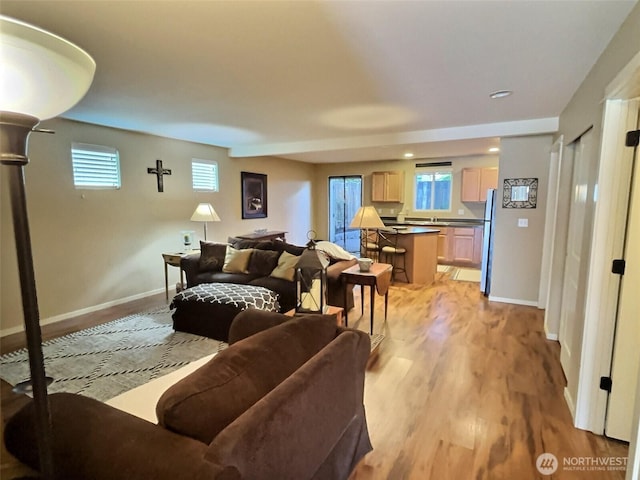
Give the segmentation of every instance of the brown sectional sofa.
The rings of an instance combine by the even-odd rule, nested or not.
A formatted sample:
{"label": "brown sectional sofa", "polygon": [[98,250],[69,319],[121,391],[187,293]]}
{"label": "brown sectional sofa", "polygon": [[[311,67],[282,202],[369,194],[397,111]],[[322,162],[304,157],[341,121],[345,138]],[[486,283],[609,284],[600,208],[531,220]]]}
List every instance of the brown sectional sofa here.
{"label": "brown sectional sofa", "polygon": [[[365,366],[370,352],[370,337],[363,332],[337,327],[332,316],[313,315],[291,318],[278,313],[248,310],[238,315],[232,325],[230,335],[231,346],[165,392],[155,408],[160,422],[156,425],[91,399],[73,394],[55,394],[50,396],[54,439],[53,443],[56,479],[132,480],[167,479],[337,480],[346,479],[359,460],[371,449],[363,404]],[[37,468],[38,459],[35,435],[31,424],[34,412],[31,403],[8,420],[5,431],[6,448],[24,463]]]}
{"label": "brown sectional sofa", "polygon": [[[205,283],[231,283],[246,284],[264,287],[275,292],[279,295],[280,312],[286,312],[296,307],[296,281],[272,276],[271,272],[276,265],[279,257],[283,252],[298,256],[307,248],[278,240],[259,241],[255,240],[246,240],[230,237],[227,243],[237,250],[253,249],[246,271],[229,273],[222,271],[225,258],[226,244],[201,242],[201,252],[183,257],[181,261],[181,267],[185,274],[188,288]],[[340,276],[342,271],[357,263],[356,259],[348,260],[341,260],[330,258],[330,264],[327,269],[328,297],[327,304],[345,308],[344,293],[344,285]],[[346,309],[353,309],[353,293],[351,288],[348,293]]]}

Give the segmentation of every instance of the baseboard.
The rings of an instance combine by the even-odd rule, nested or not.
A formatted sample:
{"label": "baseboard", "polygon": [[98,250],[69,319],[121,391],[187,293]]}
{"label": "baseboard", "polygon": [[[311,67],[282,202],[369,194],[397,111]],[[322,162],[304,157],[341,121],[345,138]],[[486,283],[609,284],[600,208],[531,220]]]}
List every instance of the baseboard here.
{"label": "baseboard", "polygon": [[546,322],[543,326],[546,338],[546,339],[554,341],[558,341],[558,334],[554,333],[549,333],[547,327]]}
{"label": "baseboard", "polygon": [[564,397],[571,414],[573,420],[575,421],[575,407],[572,399],[568,389],[566,386],[564,389]]}
{"label": "baseboard", "polygon": [[504,303],[515,304],[520,305],[538,307],[538,301],[532,301],[500,297],[490,296],[489,297],[489,301]]}
{"label": "baseboard", "polygon": [[[95,312],[107,308],[119,305],[161,293],[164,293],[165,289],[163,288],[158,289],[114,300],[109,302],[62,314],[40,320],[40,326],[48,325],[86,314]],[[0,330],[0,337],[4,337],[10,335],[22,332],[24,331],[24,325],[23,325]]]}

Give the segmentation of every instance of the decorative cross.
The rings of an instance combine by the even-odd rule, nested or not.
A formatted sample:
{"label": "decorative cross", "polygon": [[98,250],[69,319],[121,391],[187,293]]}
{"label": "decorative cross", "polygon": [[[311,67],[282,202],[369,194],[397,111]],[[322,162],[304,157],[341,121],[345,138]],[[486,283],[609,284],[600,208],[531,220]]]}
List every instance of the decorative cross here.
{"label": "decorative cross", "polygon": [[157,177],[157,184],[158,192],[164,192],[163,183],[163,175],[171,175],[171,169],[164,169],[162,166],[162,160],[157,159],[156,162],[156,168],[147,168],[148,174],[155,174]]}

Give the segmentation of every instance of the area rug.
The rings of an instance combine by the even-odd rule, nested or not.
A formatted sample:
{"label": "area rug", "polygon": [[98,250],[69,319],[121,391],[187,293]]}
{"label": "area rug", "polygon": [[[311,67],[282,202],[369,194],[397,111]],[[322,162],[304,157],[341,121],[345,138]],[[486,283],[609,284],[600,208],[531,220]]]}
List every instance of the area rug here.
{"label": "area rug", "polygon": [[457,268],[455,272],[452,273],[451,278],[458,281],[480,282],[481,278],[481,271],[477,269],[467,268]]}
{"label": "area rug", "polygon": [[[48,393],[63,392],[79,393],[103,402],[107,400],[213,353],[217,353],[227,347],[226,343],[208,338],[181,332],[175,332],[172,327],[171,313],[167,306],[156,310],[130,316],[48,341],[43,344],[46,374],[55,380],[48,388]],[[0,377],[12,385],[30,378],[27,349],[22,349],[0,357]]]}
{"label": "area rug", "polygon": [[[64,392],[77,393],[102,401],[106,401],[176,370],[204,357],[218,352],[228,347],[227,343],[183,332],[175,332],[172,327],[171,313],[166,306],[155,310],[129,316],[44,342],[43,347],[46,375],[55,379],[48,389],[48,393]],[[0,377],[12,385],[30,379],[27,349],[23,349],[0,356]],[[385,338],[383,334],[373,334],[371,338],[371,352],[375,350]]]}

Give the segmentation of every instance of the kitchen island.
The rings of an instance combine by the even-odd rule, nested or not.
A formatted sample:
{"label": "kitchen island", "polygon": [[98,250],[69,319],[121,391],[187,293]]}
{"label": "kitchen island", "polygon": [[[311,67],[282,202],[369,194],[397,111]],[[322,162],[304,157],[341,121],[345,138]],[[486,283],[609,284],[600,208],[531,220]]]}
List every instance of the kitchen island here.
{"label": "kitchen island", "polygon": [[384,224],[392,228],[416,227],[439,228],[437,254],[439,264],[460,266],[464,267],[479,268],[482,260],[483,233],[484,223],[482,219],[465,218],[461,219],[410,219],[400,222],[393,218],[388,217],[383,219]]}
{"label": "kitchen island", "polygon": [[[437,266],[437,245],[439,230],[432,228],[412,226],[396,226],[398,234],[398,247],[406,249],[405,258],[405,269],[410,283],[428,285],[434,282]],[[401,265],[402,260],[396,258],[396,266]],[[387,260],[391,263],[391,257]]]}

